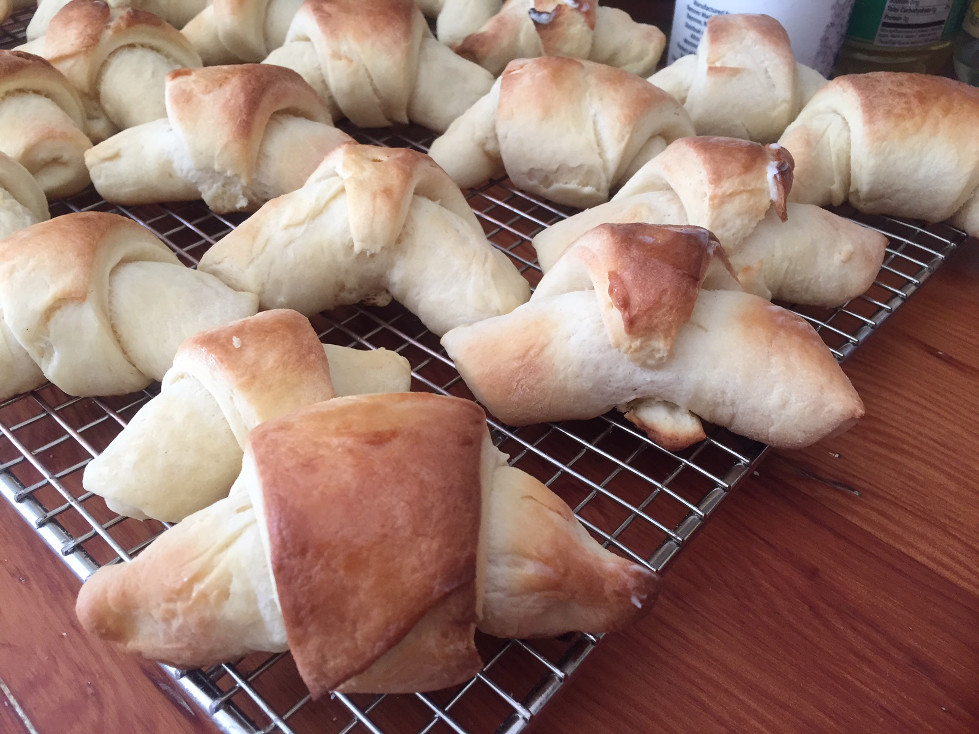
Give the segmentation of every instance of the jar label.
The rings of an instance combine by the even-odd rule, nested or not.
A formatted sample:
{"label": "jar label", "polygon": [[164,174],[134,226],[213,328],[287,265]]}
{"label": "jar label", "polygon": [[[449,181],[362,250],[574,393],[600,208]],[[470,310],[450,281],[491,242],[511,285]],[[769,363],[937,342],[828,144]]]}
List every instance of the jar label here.
{"label": "jar label", "polygon": [[910,47],[923,46],[949,39],[957,31],[957,22],[964,9],[964,0],[856,0],[846,36],[881,46],[894,47]]}

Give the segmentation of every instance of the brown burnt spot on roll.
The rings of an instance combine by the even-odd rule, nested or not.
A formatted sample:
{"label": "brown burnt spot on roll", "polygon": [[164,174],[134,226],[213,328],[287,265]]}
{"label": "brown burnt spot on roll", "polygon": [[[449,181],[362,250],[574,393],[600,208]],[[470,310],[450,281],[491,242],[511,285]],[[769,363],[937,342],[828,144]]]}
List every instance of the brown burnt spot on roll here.
{"label": "brown burnt spot on roll", "polygon": [[629,291],[622,276],[617,271],[611,271],[608,273],[609,287],[609,295],[615,308],[623,313],[629,313]]}
{"label": "brown burnt spot on roll", "polygon": [[720,244],[711,232],[701,227],[628,223],[600,225],[578,240],[586,245],[580,252],[587,263],[597,288],[602,281],[607,281],[607,296],[621,323],[621,328],[608,323],[616,346],[636,359],[658,361],[667,355],[679,330],[689,319],[711,259]]}
{"label": "brown burnt spot on roll", "polygon": [[770,170],[769,174],[771,183],[772,197],[776,213],[782,221],[787,221],[787,198],[791,190],[793,179],[794,160],[787,149],[777,144],[772,144],[767,146],[770,159]]}
{"label": "brown burnt spot on roll", "polygon": [[537,0],[529,13],[541,42],[544,55],[586,57],[591,46],[591,38],[595,28],[596,12],[594,4],[585,2],[581,3],[570,0]]}
{"label": "brown burnt spot on roll", "polygon": [[552,22],[555,16],[555,11],[540,11],[532,7],[528,12],[531,19],[536,25],[546,25]]}
{"label": "brown burnt spot on roll", "polygon": [[573,0],[537,0],[528,12],[530,18],[538,28],[538,32],[542,31],[539,26],[555,23],[560,27],[570,22],[579,22],[583,20],[588,27],[594,30],[596,15],[596,4],[589,2],[577,2]]}

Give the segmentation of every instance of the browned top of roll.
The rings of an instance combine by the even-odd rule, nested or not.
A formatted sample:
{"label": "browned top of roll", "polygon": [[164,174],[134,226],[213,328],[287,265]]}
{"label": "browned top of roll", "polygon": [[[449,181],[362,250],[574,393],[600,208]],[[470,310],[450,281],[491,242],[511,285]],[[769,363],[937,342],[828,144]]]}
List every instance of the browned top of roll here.
{"label": "browned top of roll", "polygon": [[0,97],[19,91],[30,92],[40,94],[54,101],[80,128],[83,124],[85,119],[84,109],[80,97],[66,77],[47,60],[34,54],[13,50],[0,50]]}
{"label": "browned top of roll", "polygon": [[67,300],[85,301],[96,291],[95,284],[108,278],[112,267],[119,261],[144,260],[180,264],[174,253],[148,230],[129,218],[104,212],[83,212],[64,215],[19,230],[0,242],[0,281],[5,285],[0,296],[11,298],[21,297],[51,304]]}
{"label": "browned top of roll", "polygon": [[252,180],[256,170],[258,153],[269,120],[274,113],[283,112],[327,124],[332,121],[326,104],[299,74],[288,68],[268,64],[239,64],[170,71],[166,78],[166,104],[168,116],[175,130],[179,132],[188,146],[192,160],[198,167],[236,175],[247,182]]}
{"label": "browned top of roll", "polygon": [[[480,454],[486,429],[484,412],[470,401],[421,393],[338,398],[260,425],[249,436],[250,451],[263,492],[273,570],[290,645],[300,672],[314,696],[342,687],[361,675],[378,691],[431,690],[464,680],[482,667],[472,639],[476,621],[476,560],[481,511]],[[377,663],[386,672],[383,681],[371,669]],[[402,666],[387,665],[388,655],[401,660]]]}

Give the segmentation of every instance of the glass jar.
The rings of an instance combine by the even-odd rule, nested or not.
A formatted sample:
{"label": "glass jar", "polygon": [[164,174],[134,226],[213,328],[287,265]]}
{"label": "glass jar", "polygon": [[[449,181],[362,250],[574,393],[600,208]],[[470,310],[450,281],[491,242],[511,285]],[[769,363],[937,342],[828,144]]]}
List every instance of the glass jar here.
{"label": "glass jar", "polygon": [[952,39],[959,27],[965,7],[965,0],[856,0],[834,72],[837,75],[878,70],[926,73],[939,73],[947,63],[951,53]]}
{"label": "glass jar", "polygon": [[979,0],[972,0],[963,20],[962,29],[953,41],[952,53],[955,72],[960,80],[974,86],[979,86]]}

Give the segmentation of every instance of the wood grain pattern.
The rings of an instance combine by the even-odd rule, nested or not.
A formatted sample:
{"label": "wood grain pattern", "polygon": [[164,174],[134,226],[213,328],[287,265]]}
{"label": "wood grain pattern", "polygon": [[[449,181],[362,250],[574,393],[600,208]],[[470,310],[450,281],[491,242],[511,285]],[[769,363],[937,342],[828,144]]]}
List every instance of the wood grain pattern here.
{"label": "wood grain pattern", "polygon": [[[0,528],[4,528],[0,544],[0,676],[22,709],[24,716],[37,732],[115,732],[138,731],[203,733],[215,731],[208,717],[192,704],[158,665],[114,652],[86,634],[73,615],[74,599],[80,584],[5,501],[0,501]],[[0,716],[0,731],[30,731],[8,705]]]}

